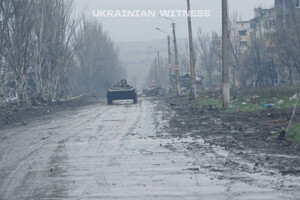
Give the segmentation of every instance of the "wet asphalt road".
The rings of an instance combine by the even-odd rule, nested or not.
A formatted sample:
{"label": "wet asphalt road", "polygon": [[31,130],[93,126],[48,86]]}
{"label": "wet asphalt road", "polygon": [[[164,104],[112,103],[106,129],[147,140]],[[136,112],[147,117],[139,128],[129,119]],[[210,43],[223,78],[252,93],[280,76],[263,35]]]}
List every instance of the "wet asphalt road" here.
{"label": "wet asphalt road", "polygon": [[[155,104],[143,98],[139,103],[134,105],[129,102],[123,101],[111,106],[101,104],[85,107],[79,110],[54,114],[48,119],[43,118],[25,126],[19,126],[0,131],[0,200],[29,199],[121,199],[134,199],[138,200],[145,199],[213,199],[217,200],[248,199],[300,199],[300,191],[291,191],[277,190],[267,184],[280,180],[272,177],[263,177],[259,175],[251,175],[241,172],[241,176],[249,176],[257,180],[249,183],[239,180],[230,180],[230,174],[226,174],[224,179],[215,178],[220,174],[200,167],[196,163],[211,165],[218,164],[217,158],[229,156],[227,152],[217,147],[201,148],[203,152],[196,155],[185,148],[185,144],[192,142],[205,146],[204,141],[191,141],[187,138],[183,140],[165,137],[155,137],[158,132],[168,135],[163,128],[167,125],[167,121],[161,118],[162,113],[156,112],[154,108]],[[170,144],[177,147],[172,149],[166,147]]]}

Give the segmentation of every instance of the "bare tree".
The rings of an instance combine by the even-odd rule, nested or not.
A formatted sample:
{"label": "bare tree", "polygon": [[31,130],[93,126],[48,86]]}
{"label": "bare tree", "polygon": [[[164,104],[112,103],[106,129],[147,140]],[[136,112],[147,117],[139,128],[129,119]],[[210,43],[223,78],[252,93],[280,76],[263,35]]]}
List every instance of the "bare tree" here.
{"label": "bare tree", "polygon": [[265,37],[260,37],[262,38],[256,38],[252,39],[252,44],[250,48],[249,46],[249,51],[247,55],[248,66],[250,71],[254,76],[255,74],[254,82],[254,86],[262,88],[263,87],[269,85],[269,79],[272,78],[272,68],[273,64],[272,59],[272,55],[268,53],[268,48],[266,44],[267,41]]}
{"label": "bare tree", "polygon": [[178,45],[179,49],[178,57],[180,69],[181,72],[189,72],[189,47],[187,42],[185,40],[184,47],[182,47]]}
{"label": "bare tree", "polygon": [[211,87],[213,86],[213,74],[216,69],[218,64],[220,60],[220,55],[219,57],[220,51],[220,39],[217,33],[213,32],[210,34],[206,33],[208,34],[203,33],[201,29],[199,27],[198,34],[198,39],[196,45],[196,50],[198,54],[199,58],[199,63],[203,68],[205,71],[207,75],[208,81],[208,86]]}
{"label": "bare tree", "polygon": [[30,102],[31,97],[41,99],[48,101],[61,97],[67,94],[68,85],[68,81],[70,73],[70,68],[73,62],[73,49],[71,44],[76,25],[75,21],[71,20],[72,5],[72,1],[64,0],[43,1],[33,0],[4,0],[0,2],[0,24],[1,28],[0,35],[1,48],[0,49],[0,65],[4,72],[14,73],[14,80],[16,84],[16,89],[18,96],[18,104],[23,103]]}
{"label": "bare tree", "polygon": [[[300,74],[300,26],[299,13],[296,8],[295,1],[291,0],[287,0],[283,2],[285,3],[277,6],[276,11],[275,29],[272,33],[270,37],[273,42],[276,49],[276,61],[278,66],[281,66],[281,71],[288,71],[288,78],[291,86],[293,83],[293,73],[296,69]],[[289,11],[287,13],[283,12],[285,9]]]}
{"label": "bare tree", "polygon": [[5,4],[8,7],[4,8],[8,10],[11,8],[13,9],[13,16],[9,19],[8,24],[9,32],[7,38],[9,40],[7,50],[5,54],[6,59],[9,69],[13,72],[15,76],[16,86],[16,90],[18,94],[18,103],[25,102],[28,100],[26,75],[28,71],[32,64],[33,47],[34,47],[33,37],[31,33],[33,26],[33,8],[34,0],[12,0]]}
{"label": "bare tree", "polygon": [[84,93],[92,93],[98,95],[104,94],[104,89],[110,86],[115,82],[119,81],[124,72],[120,63],[118,55],[118,51],[114,44],[107,34],[102,30],[102,25],[97,22],[93,20],[83,20],[83,21],[79,29],[76,33],[74,43],[77,47],[75,50],[76,61],[77,63],[75,70],[73,72],[73,78],[77,80],[73,82],[73,90],[77,92]]}
{"label": "bare tree", "polygon": [[56,0],[54,1],[39,1],[35,4],[36,12],[34,23],[34,35],[36,36],[35,55],[35,63],[34,70],[36,86],[36,97],[48,101],[64,96],[67,92],[69,75],[70,73],[70,68],[73,62],[73,55],[74,51],[71,43],[75,32],[76,25],[76,21],[70,19],[72,10],[72,1]]}
{"label": "bare tree", "polygon": [[236,11],[232,13],[231,19],[229,25],[230,40],[228,41],[229,49],[229,62],[231,69],[232,75],[233,85],[238,87],[245,86],[245,80],[244,75],[245,65],[244,67],[243,62],[245,55],[245,49],[243,49],[240,45],[241,38],[238,30],[237,23],[240,19],[240,17],[237,11]]}
{"label": "bare tree", "polygon": [[8,1],[1,0],[0,3],[0,87],[1,85],[0,91],[3,90],[0,93],[1,97],[3,94],[5,97],[5,92],[6,94],[4,83],[5,85],[5,79],[7,70],[6,53],[8,49],[9,37],[9,33],[8,22],[9,20],[12,16],[13,10],[12,12],[12,7],[10,6]]}

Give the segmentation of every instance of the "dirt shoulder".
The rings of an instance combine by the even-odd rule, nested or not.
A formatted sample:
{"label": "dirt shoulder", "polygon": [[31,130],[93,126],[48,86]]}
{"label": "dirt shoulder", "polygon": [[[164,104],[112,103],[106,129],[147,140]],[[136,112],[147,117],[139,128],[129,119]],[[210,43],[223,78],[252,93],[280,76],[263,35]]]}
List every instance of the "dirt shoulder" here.
{"label": "dirt shoulder", "polygon": [[[292,110],[290,109],[269,109],[253,112],[222,112],[211,106],[202,106],[183,103],[181,99],[176,98],[162,99],[158,100],[163,103],[157,105],[157,109],[166,111],[169,110],[170,120],[169,124],[170,134],[174,137],[184,138],[185,137],[191,137],[195,139],[200,138],[211,145],[217,145],[225,148],[226,150],[230,151],[254,164],[254,171],[260,170],[260,166],[276,169],[283,175],[300,175],[300,146],[279,137],[281,130],[287,126]],[[197,143],[191,149],[197,148]],[[300,117],[300,111],[296,114]],[[300,120],[298,117],[296,121]]]}
{"label": "dirt shoulder", "polygon": [[59,101],[52,104],[44,104],[33,106],[20,106],[12,105],[5,107],[0,107],[0,130],[10,127],[18,125],[26,125],[35,120],[42,118],[46,118],[52,114],[55,113],[68,110],[72,110],[80,108],[89,105],[97,103],[103,102],[103,100],[99,100],[97,97],[86,95],[77,98],[64,101]]}

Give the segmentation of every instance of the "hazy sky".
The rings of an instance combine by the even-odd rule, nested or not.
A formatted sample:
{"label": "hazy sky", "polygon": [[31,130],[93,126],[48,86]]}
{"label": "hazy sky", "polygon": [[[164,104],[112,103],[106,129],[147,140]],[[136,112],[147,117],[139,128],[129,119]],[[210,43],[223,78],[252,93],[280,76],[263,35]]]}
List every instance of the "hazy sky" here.
{"label": "hazy sky", "polygon": [[[170,21],[159,16],[160,10],[186,10],[186,0],[75,0],[76,12],[79,13],[84,12],[87,17],[94,18],[103,24],[105,30],[108,31],[113,40],[118,41],[149,41],[155,39],[161,39],[166,36],[154,28],[158,27],[170,33],[171,35],[171,21]],[[221,32],[221,0],[191,0],[191,10],[210,10],[210,17],[196,17],[192,18],[193,31],[195,35],[199,27],[205,32],[215,30],[213,31]],[[240,14],[242,20],[248,20],[253,17],[253,9],[259,5],[268,8],[273,6],[275,0],[229,0],[229,12],[236,11]],[[103,10],[107,12],[106,10],[156,10],[156,17],[132,17],[128,18],[118,17],[93,17],[93,10]],[[174,19],[176,26],[177,37],[182,38],[186,38],[188,33],[187,24],[187,19],[184,17],[175,17]]]}

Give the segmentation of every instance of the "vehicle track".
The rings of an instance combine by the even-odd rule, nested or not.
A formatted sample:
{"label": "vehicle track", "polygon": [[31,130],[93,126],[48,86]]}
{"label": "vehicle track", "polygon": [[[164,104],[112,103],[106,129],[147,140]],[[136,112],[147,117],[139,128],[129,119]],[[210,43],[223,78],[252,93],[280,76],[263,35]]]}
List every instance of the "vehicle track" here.
{"label": "vehicle track", "polygon": [[[193,140],[189,138],[175,139],[168,131],[168,114],[162,111],[156,112],[155,107],[158,102],[154,102],[147,99],[141,99],[137,105],[127,101],[122,101],[110,106],[101,104],[85,107],[79,110],[53,114],[51,119],[43,119],[24,126],[19,126],[1,131],[1,137],[6,139],[0,141],[0,200],[29,199],[131,199],[170,199],[174,200],[191,199],[214,199],[218,200],[247,199],[295,199],[292,194],[277,191],[269,187],[262,188],[254,181],[252,185],[240,180],[229,179],[236,171],[231,171],[229,166],[223,171],[211,171],[211,169],[220,170],[228,152],[216,146],[210,147],[201,140]],[[221,173],[225,173],[223,179],[218,179]],[[230,158],[235,156],[230,154]]]}

